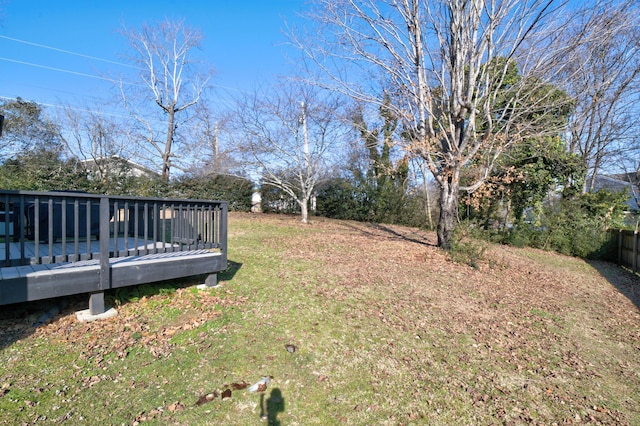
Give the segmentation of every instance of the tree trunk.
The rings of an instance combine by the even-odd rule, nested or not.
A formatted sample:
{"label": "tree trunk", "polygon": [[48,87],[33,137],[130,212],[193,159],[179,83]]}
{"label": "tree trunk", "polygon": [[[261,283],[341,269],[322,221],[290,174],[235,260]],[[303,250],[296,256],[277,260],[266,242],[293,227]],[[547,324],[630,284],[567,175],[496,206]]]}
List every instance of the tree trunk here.
{"label": "tree trunk", "polygon": [[598,174],[600,167],[601,159],[601,155],[598,153],[596,156],[592,170],[592,174],[586,178],[583,186],[582,193],[585,194],[588,192],[592,192],[595,190],[596,182]]}
{"label": "tree trunk", "polygon": [[457,173],[453,172],[451,177],[442,181],[440,186],[441,192],[439,203],[440,210],[437,228],[438,246],[446,250],[451,250],[453,242],[453,233],[458,221],[458,209],[459,185]]}
{"label": "tree trunk", "polygon": [[429,230],[433,230],[434,229],[433,225],[433,221],[431,207],[431,198],[429,192],[427,177],[427,168],[424,162],[422,162],[421,167],[422,174],[423,178],[423,189],[424,187],[426,201],[425,206],[426,213],[428,222]]}
{"label": "tree trunk", "polygon": [[307,222],[308,224],[308,199],[303,199],[301,203],[300,202],[301,212],[301,222],[306,224]]}
{"label": "tree trunk", "polygon": [[174,136],[175,126],[175,109],[172,105],[171,107],[167,109],[168,116],[167,131],[167,136],[165,144],[165,149],[162,158],[163,158],[162,177],[163,180],[168,181],[170,176],[171,159],[172,149],[172,144]]}

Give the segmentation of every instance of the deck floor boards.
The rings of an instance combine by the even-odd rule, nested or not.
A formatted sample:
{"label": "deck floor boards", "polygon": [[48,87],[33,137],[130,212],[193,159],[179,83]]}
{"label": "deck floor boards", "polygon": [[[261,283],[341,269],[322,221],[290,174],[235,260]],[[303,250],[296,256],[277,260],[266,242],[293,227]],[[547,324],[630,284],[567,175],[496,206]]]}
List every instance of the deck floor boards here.
{"label": "deck floor boards", "polygon": [[[99,259],[93,259],[84,261],[43,264],[16,266],[0,268],[0,279],[24,278],[32,276],[45,274],[54,275],[82,269],[100,269]],[[148,262],[161,263],[174,261],[180,259],[186,259],[204,256],[214,256],[222,254],[205,249],[197,250],[177,252],[149,254],[145,255],[111,258],[109,259],[111,267],[128,267],[143,264]]]}
{"label": "deck floor boards", "polygon": [[[93,257],[97,256],[100,250],[100,240],[94,240],[90,242],[88,251],[86,241],[79,242],[77,249],[74,241],[56,242],[52,244],[42,243],[37,244],[33,241],[28,241],[24,242],[24,255],[22,255],[22,246],[19,242],[0,243],[0,260],[7,260],[7,245],[9,249],[9,260],[16,261],[22,258],[30,259],[34,260],[38,257],[43,258],[64,256],[68,258],[75,256],[80,259],[89,255]],[[117,250],[119,253],[127,255],[143,255],[156,252],[171,252],[178,246],[163,242],[155,242],[148,240],[119,237],[117,240],[110,239],[109,246],[110,251]],[[57,263],[52,261],[47,262],[48,263]]]}

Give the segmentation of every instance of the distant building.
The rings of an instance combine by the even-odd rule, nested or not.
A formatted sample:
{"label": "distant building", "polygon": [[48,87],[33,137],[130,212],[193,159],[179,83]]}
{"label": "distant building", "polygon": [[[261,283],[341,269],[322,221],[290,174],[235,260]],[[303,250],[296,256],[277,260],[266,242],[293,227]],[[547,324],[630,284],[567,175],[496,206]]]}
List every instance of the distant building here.
{"label": "distant building", "polygon": [[159,173],[135,162],[116,155],[108,157],[101,157],[94,159],[89,159],[78,161],[87,171],[91,177],[102,177],[110,175],[126,175],[130,177],[149,177],[151,178],[160,177]]}
{"label": "distant building", "polygon": [[601,189],[605,189],[614,192],[620,192],[628,189],[629,197],[628,203],[629,211],[638,212],[639,208],[639,196],[640,180],[637,173],[623,173],[625,174],[601,175],[596,175],[595,184],[593,191],[595,192]]}
{"label": "distant building", "polygon": [[261,194],[259,191],[255,191],[252,195],[251,202],[251,212],[257,213],[261,213],[262,212],[262,208],[261,204],[262,200]]}

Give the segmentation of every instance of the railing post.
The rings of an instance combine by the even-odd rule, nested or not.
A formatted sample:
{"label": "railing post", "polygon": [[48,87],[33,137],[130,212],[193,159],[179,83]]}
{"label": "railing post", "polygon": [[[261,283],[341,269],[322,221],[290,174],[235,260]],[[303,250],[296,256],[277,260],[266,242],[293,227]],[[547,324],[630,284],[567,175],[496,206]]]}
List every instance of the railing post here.
{"label": "railing post", "polygon": [[226,264],[227,254],[228,256],[227,248],[228,220],[228,204],[225,202],[221,203],[220,232],[220,247],[225,259],[225,263],[224,268],[226,269],[227,265]]}
{"label": "railing post", "polygon": [[109,289],[111,285],[110,266],[109,262],[110,252],[110,232],[109,228],[110,214],[109,198],[103,195],[100,200],[100,228],[99,232],[100,238],[100,257],[99,261],[100,265],[99,292],[91,294],[90,299],[89,307],[91,315],[98,315],[105,312],[104,299],[104,290]]}

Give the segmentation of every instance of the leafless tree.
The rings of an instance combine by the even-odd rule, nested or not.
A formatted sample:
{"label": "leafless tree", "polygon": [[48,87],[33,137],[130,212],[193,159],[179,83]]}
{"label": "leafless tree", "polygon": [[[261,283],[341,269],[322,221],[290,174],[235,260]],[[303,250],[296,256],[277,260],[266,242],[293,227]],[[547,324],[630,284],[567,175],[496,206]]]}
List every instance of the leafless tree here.
{"label": "leafless tree", "polygon": [[243,177],[241,167],[236,158],[229,140],[230,124],[230,117],[211,111],[207,105],[199,104],[197,114],[187,127],[188,136],[192,142],[191,146],[193,153],[194,162],[185,171],[192,175],[200,176],[225,175]]}
{"label": "leafless tree", "polygon": [[[461,190],[473,191],[482,185],[496,160],[508,146],[530,137],[558,131],[539,119],[551,103],[564,102],[549,91],[550,67],[563,52],[549,48],[556,33],[550,29],[552,18],[560,16],[557,3],[550,0],[317,0],[312,17],[317,24],[312,35],[292,35],[292,41],[300,47],[308,60],[308,67],[319,67],[323,72],[323,79],[313,79],[315,84],[331,88],[376,108],[383,104],[385,96],[391,96],[392,106],[405,129],[402,143],[409,152],[423,158],[440,188],[438,234],[439,247],[450,248],[457,219],[458,199]],[[475,170],[463,185],[462,173],[470,168]],[[515,70],[520,78],[512,79]]]}
{"label": "leafless tree", "polygon": [[566,90],[574,98],[575,110],[570,122],[569,150],[580,156],[588,172],[582,192],[593,190],[597,176],[603,169],[610,168],[626,156],[638,153],[638,147],[634,140],[640,129],[638,122],[640,91],[640,4],[635,0],[612,1],[608,0],[597,0],[584,6],[568,26],[568,43],[575,47],[577,60],[568,63],[563,74],[566,82]]}
{"label": "leafless tree", "polygon": [[123,170],[122,163],[125,159],[135,155],[130,146],[131,135],[127,134],[127,127],[119,124],[120,117],[113,116],[100,110],[87,108],[81,110],[67,106],[57,121],[64,124],[65,131],[62,137],[68,152],[86,166],[94,178],[105,184],[111,180],[118,180]]}
{"label": "leafless tree", "polygon": [[281,84],[266,93],[257,92],[243,97],[239,100],[235,109],[232,125],[238,151],[243,153],[248,176],[257,174],[263,183],[280,189],[290,196],[300,206],[302,223],[308,223],[309,202],[320,179],[330,160],[331,148],[336,148],[348,130],[340,118],[340,102],[338,98],[321,93],[316,89],[305,88],[295,84]]}
{"label": "leafless tree", "polygon": [[[203,71],[203,64],[194,59],[194,51],[200,47],[202,36],[200,32],[185,25],[183,21],[166,20],[154,26],[145,24],[138,30],[123,30],[134,52],[131,61],[140,69],[141,91],[139,83],[121,82],[121,90],[125,105],[140,128],[141,137],[145,142],[143,149],[149,159],[160,165],[162,177],[168,181],[172,166],[180,167],[178,153],[182,153],[183,149],[179,144],[188,145],[187,141],[181,140],[178,128],[191,118],[189,113],[197,103],[201,101],[213,74],[210,70]],[[151,114],[150,102],[155,105],[161,114],[158,118]]]}

